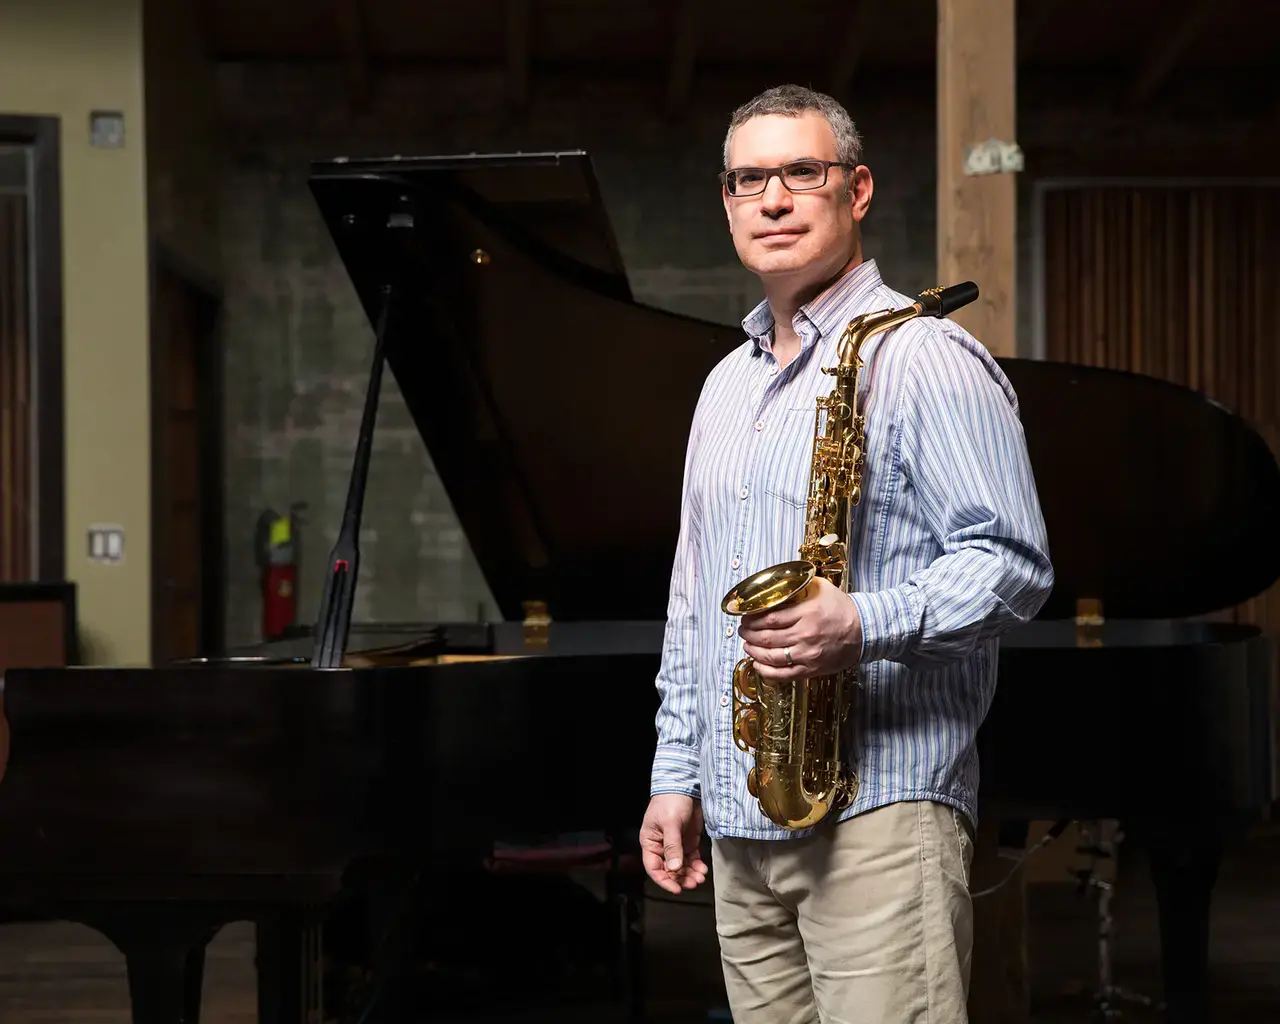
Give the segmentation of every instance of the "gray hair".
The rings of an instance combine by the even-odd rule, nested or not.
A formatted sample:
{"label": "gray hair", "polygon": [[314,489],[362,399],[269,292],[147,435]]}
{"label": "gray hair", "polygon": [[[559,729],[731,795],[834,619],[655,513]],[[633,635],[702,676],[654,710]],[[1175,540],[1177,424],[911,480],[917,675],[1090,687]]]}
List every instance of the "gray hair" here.
{"label": "gray hair", "polygon": [[862,140],[846,108],[829,95],[797,85],[786,84],[769,89],[737,108],[732,114],[723,149],[724,169],[729,169],[729,152],[731,139],[737,128],[754,117],[771,115],[798,116],[807,112],[817,112],[823,116],[831,128],[835,141],[836,160],[851,167],[860,163],[862,155]]}

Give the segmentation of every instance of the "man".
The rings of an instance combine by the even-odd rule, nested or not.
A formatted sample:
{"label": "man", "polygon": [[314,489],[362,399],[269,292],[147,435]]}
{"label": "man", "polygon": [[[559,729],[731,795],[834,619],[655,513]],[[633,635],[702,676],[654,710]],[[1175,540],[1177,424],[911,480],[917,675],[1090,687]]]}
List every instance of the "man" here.
{"label": "man", "polygon": [[[916,319],[867,343],[861,393],[867,424],[863,495],[851,525],[851,595],[821,580],[792,606],[735,620],[720,610],[721,597],[746,574],[796,556],[804,522],[816,396],[829,392],[837,338],[857,313],[907,305],[909,297],[889,289],[863,252],[860,229],[874,189],[850,115],[830,97],[787,85],[767,91],[733,113],[725,143],[721,195],[738,257],[761,280],[766,299],[742,322],[749,338],[709,373],[695,412],[687,451],[681,517],[658,688],[661,698],[649,807],[640,830],[646,869],[655,882],[673,893],[697,887],[709,874],[699,850],[703,828],[711,839],[717,927],[734,1024],[965,1022],[972,931],[968,884],[978,780],[975,735],[994,694],[999,634],[1035,616],[1053,585],[1045,529],[1011,384],[981,344],[950,320]],[[860,787],[852,806],[805,832],[776,828],[746,790],[753,759],[732,741],[731,669],[744,652],[755,658],[762,676],[799,679],[859,665],[862,686],[846,733]]]}

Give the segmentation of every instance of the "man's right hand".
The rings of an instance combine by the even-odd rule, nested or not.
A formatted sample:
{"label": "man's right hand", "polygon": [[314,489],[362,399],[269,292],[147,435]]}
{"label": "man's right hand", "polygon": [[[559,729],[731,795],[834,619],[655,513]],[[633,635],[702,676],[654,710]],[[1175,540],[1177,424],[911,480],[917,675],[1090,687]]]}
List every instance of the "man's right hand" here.
{"label": "man's right hand", "polygon": [[675,794],[659,794],[652,797],[641,826],[640,837],[643,864],[649,877],[663,889],[676,894],[693,888],[705,881],[708,869],[702,858],[700,845],[703,828],[701,805],[691,797]]}

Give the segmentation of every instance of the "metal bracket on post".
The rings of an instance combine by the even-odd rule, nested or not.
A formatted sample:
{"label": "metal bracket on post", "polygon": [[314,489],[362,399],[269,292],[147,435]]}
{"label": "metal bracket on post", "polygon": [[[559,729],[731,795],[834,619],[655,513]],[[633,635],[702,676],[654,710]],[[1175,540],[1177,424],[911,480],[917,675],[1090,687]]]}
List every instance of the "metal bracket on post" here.
{"label": "metal bracket on post", "polygon": [[966,150],[963,169],[966,176],[972,176],[1001,173],[1015,173],[1024,170],[1024,159],[1022,151],[1016,142],[1006,142],[993,138],[984,142],[969,146]]}

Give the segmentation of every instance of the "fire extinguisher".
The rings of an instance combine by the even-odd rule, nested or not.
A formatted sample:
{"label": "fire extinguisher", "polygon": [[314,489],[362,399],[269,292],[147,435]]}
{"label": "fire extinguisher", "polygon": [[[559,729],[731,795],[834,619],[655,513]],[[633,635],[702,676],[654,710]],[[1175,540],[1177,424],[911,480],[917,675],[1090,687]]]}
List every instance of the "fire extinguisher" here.
{"label": "fire extinguisher", "polygon": [[257,526],[255,547],[260,576],[262,604],[262,636],[264,641],[282,639],[297,623],[297,602],[300,512],[306,508],[305,503],[293,503],[287,515],[281,515],[269,508],[260,515]]}

